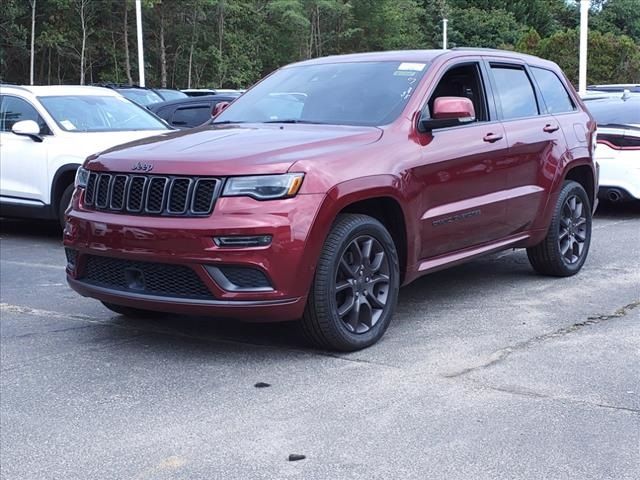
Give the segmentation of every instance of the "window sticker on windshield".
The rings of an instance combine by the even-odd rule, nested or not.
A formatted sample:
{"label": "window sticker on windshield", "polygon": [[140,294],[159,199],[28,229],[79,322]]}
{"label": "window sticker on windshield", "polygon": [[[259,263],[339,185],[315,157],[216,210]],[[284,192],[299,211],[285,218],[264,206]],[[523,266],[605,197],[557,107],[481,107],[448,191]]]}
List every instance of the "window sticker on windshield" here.
{"label": "window sticker on windshield", "polygon": [[411,77],[415,76],[417,72],[416,71],[402,70],[397,70],[392,74],[395,76],[400,76]]}
{"label": "window sticker on windshield", "polygon": [[74,124],[71,121],[67,120],[64,120],[60,121],[60,123],[65,129],[70,130],[75,130],[76,128]]}
{"label": "window sticker on windshield", "polygon": [[400,71],[412,71],[419,72],[423,70],[426,65],[427,64],[421,63],[414,63],[404,62],[399,65],[399,66],[397,70]]}

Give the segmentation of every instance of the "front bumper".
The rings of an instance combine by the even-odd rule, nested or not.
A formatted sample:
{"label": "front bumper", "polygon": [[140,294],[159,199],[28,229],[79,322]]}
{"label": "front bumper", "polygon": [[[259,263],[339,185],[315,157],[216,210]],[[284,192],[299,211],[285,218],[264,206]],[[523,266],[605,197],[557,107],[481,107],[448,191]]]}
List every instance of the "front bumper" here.
{"label": "front bumper", "polygon": [[[314,271],[320,242],[312,238],[312,225],[325,197],[321,194],[299,195],[291,199],[262,202],[242,197],[219,198],[212,214],[205,218],[139,216],[86,210],[82,205],[82,191],[76,191],[68,212],[63,244],[71,251],[73,259],[67,265],[67,279],[70,286],[81,295],[116,304],[151,310],[258,321],[294,320],[301,317]],[[126,273],[135,272],[140,265],[152,265],[156,291],[148,287],[144,280],[147,273],[142,270],[132,284],[112,284],[104,278],[123,278],[120,273],[111,271],[96,280],[88,270],[89,262],[97,258],[113,260],[116,267],[128,261],[135,267]],[[157,286],[157,278],[163,279],[162,266],[170,276],[176,268],[191,270],[205,291],[193,296],[180,292],[174,295],[169,287]],[[233,288],[214,274],[218,269],[232,267],[260,272],[268,281],[269,288]],[[273,241],[267,246],[238,248],[216,246],[214,236],[251,236],[270,235]],[[174,286],[179,281],[174,278],[167,281]]]}

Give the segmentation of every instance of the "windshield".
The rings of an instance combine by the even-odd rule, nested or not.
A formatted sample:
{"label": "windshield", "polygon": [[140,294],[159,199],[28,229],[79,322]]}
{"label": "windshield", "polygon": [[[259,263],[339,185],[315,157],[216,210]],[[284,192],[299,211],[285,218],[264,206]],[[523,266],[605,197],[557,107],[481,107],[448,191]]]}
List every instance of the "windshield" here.
{"label": "windshield", "polygon": [[585,104],[596,120],[597,125],[602,126],[609,124],[628,125],[640,125],[640,97],[625,100],[617,99],[609,101],[595,100],[589,101],[585,101]]}
{"label": "windshield", "polygon": [[121,89],[117,89],[118,93],[131,100],[141,105],[146,106],[156,103],[164,101],[162,97],[150,90],[143,89],[129,88],[125,88]]}
{"label": "windshield", "polygon": [[184,93],[182,92],[177,90],[165,89],[159,89],[158,91],[163,98],[168,101],[169,100],[175,100],[185,98],[189,97]]}
{"label": "windshield", "polygon": [[119,96],[98,96],[81,95],[77,96],[55,96],[39,97],[40,102],[63,130],[68,131],[98,132],[149,130],[167,130],[168,128],[164,123],[145,109]]}
{"label": "windshield", "polygon": [[316,123],[342,125],[368,125],[372,126],[388,124],[399,116],[426,70],[426,63],[388,62],[384,61],[304,65],[285,68],[271,75],[233,102],[213,123],[249,122],[253,123],[274,122]]}

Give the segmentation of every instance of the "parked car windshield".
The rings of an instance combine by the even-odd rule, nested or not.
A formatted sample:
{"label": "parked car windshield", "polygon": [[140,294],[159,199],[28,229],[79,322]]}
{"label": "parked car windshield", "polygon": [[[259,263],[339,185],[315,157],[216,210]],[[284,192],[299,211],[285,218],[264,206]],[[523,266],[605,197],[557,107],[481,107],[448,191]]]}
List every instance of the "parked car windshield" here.
{"label": "parked car windshield", "polygon": [[626,100],[617,99],[611,100],[585,100],[585,104],[594,117],[599,126],[616,124],[621,125],[640,125],[640,95]]}
{"label": "parked car windshield", "polygon": [[188,98],[188,96],[184,93],[180,91],[176,90],[168,89],[158,89],[159,94],[162,96],[165,101],[182,99],[184,98]]}
{"label": "parked car windshield", "polygon": [[40,102],[63,130],[70,131],[93,132],[147,130],[167,130],[168,128],[163,122],[145,109],[124,98],[116,96],[99,96],[79,95],[77,96],[53,96],[39,97]]}
{"label": "parked car windshield", "polygon": [[118,93],[131,100],[141,105],[146,106],[156,103],[164,101],[164,99],[159,95],[151,90],[147,90],[142,88],[120,88],[122,89],[117,89]]}
{"label": "parked car windshield", "polygon": [[242,122],[259,123],[268,122],[333,124],[338,125],[382,125],[390,123],[399,116],[426,71],[427,65],[423,63],[385,62],[363,62],[303,65],[284,68],[271,75],[233,102],[213,123],[229,123]]}

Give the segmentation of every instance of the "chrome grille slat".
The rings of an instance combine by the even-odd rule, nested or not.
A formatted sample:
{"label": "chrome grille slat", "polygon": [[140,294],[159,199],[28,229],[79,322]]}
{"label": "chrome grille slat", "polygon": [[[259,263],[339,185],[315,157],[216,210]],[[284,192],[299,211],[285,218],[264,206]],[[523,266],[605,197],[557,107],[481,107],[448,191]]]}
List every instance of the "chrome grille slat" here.
{"label": "chrome grille slat", "polygon": [[95,203],[96,207],[104,209],[109,205],[110,188],[112,176],[111,174],[102,173],[99,177],[97,183]]}
{"label": "chrome grille slat", "polygon": [[213,177],[196,177],[92,172],[89,176],[84,197],[84,205],[86,209],[128,214],[152,216],[175,216],[200,217],[210,215],[222,188],[222,179]]}
{"label": "chrome grille slat", "polygon": [[173,179],[171,186],[169,195],[170,199],[167,209],[170,214],[183,214],[187,211],[188,205],[188,197],[191,192],[192,180],[191,178],[180,177]]}
{"label": "chrome grille slat", "polygon": [[126,194],[128,181],[128,176],[120,174],[115,176],[112,185],[111,198],[110,196],[109,208],[113,210],[122,210],[125,205]]}

